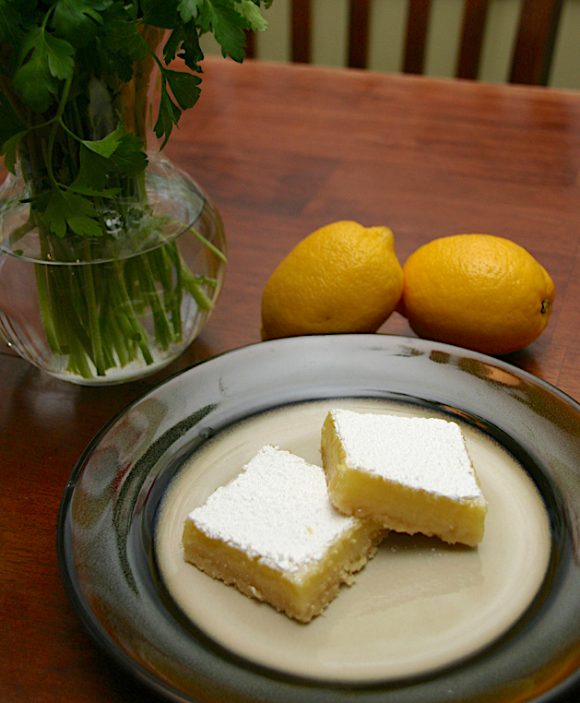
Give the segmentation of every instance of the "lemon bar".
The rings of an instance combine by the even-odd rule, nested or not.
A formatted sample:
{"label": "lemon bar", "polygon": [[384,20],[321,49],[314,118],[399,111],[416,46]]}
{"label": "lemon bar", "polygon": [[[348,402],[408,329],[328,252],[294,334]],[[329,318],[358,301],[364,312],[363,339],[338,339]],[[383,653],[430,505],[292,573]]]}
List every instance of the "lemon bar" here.
{"label": "lemon bar", "polygon": [[333,508],[330,502],[323,470],[288,452],[271,446],[265,446],[254,456],[233,481],[215,491],[203,505],[193,510],[186,519],[183,534],[184,558],[210,576],[234,586],[245,595],[267,602],[279,611],[301,622],[309,622],[335,598],[342,583],[350,584],[356,571],[360,570],[374,554],[383,533],[382,528],[356,518],[344,516]]}
{"label": "lemon bar", "polygon": [[371,519],[391,530],[437,536],[447,542],[475,546],[482,540],[487,506],[470,459],[460,427],[457,423],[435,418],[412,418],[336,409],[328,413],[322,429],[321,452],[331,500],[340,511],[348,515]]}

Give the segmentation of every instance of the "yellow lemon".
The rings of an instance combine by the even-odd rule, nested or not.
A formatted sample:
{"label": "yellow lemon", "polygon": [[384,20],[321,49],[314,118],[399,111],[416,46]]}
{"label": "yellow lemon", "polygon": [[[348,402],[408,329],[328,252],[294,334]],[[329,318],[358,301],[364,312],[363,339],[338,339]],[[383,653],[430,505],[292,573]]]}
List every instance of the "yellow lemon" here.
{"label": "yellow lemon", "polygon": [[528,251],[506,238],[485,234],[461,234],[436,239],[419,248],[409,257],[404,266],[404,290],[400,309],[406,316],[412,328],[419,336],[461,346],[490,354],[504,354],[518,350],[528,345],[540,335],[548,323],[555,294],[554,283],[546,271]]}
{"label": "yellow lemon", "polygon": [[280,263],[267,281],[262,298],[262,335],[264,339],[322,333],[375,332],[394,309],[402,293],[402,270],[395,253],[393,232],[385,226],[365,227],[353,221],[339,221],[324,226],[303,239]]}

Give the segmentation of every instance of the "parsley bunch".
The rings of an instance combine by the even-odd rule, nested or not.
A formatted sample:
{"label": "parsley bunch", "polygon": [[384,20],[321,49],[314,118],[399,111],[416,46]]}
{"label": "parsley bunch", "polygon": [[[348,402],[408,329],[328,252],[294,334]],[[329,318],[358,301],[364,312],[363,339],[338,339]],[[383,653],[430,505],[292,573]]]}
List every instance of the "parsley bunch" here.
{"label": "parsley bunch", "polygon": [[[12,244],[34,227],[39,232],[45,257],[75,261],[82,249],[89,258],[94,244],[118,236],[118,225],[112,233],[109,216],[112,203],[124,226],[130,218],[134,226],[136,204],[143,209],[140,236],[150,236],[156,222],[148,214],[145,186],[148,127],[152,74],[160,75],[152,129],[163,149],[184,111],[193,107],[199,98],[203,57],[199,38],[206,33],[214,34],[224,56],[242,62],[247,31],[262,31],[267,27],[260,8],[269,6],[272,0],[0,0],[0,149],[6,167],[13,172],[18,164],[26,184],[30,215],[28,225],[10,234]],[[44,271],[39,277],[39,293],[46,333],[53,351],[69,355],[69,369],[82,375],[102,375],[112,366],[131,362],[138,353],[150,364],[144,332],[136,326],[137,314],[120,324],[136,343],[136,350],[122,347],[123,332],[107,330],[99,300],[110,279],[66,288],[69,296],[96,303],[76,313],[77,303],[71,300],[71,309],[63,311],[54,303],[54,295],[68,285],[63,280],[51,280]],[[124,289],[142,290],[142,299],[155,307],[157,317],[175,318],[175,310],[165,310],[163,302],[175,280],[187,281],[188,289],[200,305],[209,303],[193,277],[171,251],[158,262],[142,261],[144,269],[130,274],[122,271]],[[164,335],[155,341],[170,345],[171,335]],[[119,300],[116,307],[127,305],[128,300]],[[154,273],[143,278],[145,269]]]}

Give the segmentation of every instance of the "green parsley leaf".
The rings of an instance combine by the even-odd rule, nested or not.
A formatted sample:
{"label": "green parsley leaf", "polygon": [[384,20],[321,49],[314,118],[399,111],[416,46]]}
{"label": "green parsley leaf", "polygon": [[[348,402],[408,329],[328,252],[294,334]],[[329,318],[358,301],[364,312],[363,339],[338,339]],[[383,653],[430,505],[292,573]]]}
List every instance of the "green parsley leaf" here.
{"label": "green parsley leaf", "polygon": [[112,170],[120,175],[131,176],[137,175],[145,171],[148,162],[146,153],[143,151],[144,145],[142,139],[136,135],[128,132],[124,132],[118,146],[109,159]]}
{"label": "green parsley leaf", "polygon": [[103,23],[95,40],[89,46],[82,50],[79,62],[85,66],[91,67],[95,75],[105,75],[116,76],[123,81],[129,81],[133,74],[134,62],[144,58],[149,54],[149,48],[140,29],[140,23],[133,17],[135,10],[128,4],[114,3],[103,15]]}
{"label": "green parsley leaf", "polygon": [[43,39],[45,44],[48,67],[51,74],[55,78],[61,80],[66,80],[72,77],[74,69],[74,48],[66,41],[53,36],[47,33],[43,33]]}
{"label": "green parsley leaf", "polygon": [[[160,67],[162,75],[161,93],[157,120],[154,126],[154,132],[158,138],[163,138],[161,149],[166,145],[174,126],[178,124],[182,111],[191,107],[196,103],[199,97],[201,79],[197,76],[190,73],[172,70],[164,67]],[[173,101],[166,86],[169,86],[176,102]]]}
{"label": "green parsley leaf", "polygon": [[268,28],[268,23],[261,13],[258,6],[251,0],[238,0],[236,7],[236,11],[246,20],[248,26],[247,28],[253,31],[264,31]]}
{"label": "green parsley leaf", "polygon": [[142,140],[134,134],[127,132],[120,126],[103,139],[94,141],[86,140],[82,141],[79,153],[79,172],[71,187],[75,192],[84,193],[101,194],[105,197],[109,197],[111,190],[108,186],[109,177],[114,175],[123,176],[134,176],[144,171],[148,163]]}
{"label": "green parsley leaf", "polygon": [[74,49],[68,42],[51,35],[41,27],[36,27],[26,36],[21,49],[21,63],[14,76],[13,84],[16,91],[25,103],[35,111],[42,112],[48,109],[52,101],[52,97],[58,93],[58,82],[71,78],[74,70]]}
{"label": "green parsley leaf", "polygon": [[187,23],[197,16],[202,5],[205,0],[179,0],[178,5],[178,10],[181,17],[184,22]]}
{"label": "green parsley leaf", "polygon": [[109,171],[109,164],[108,160],[89,149],[84,144],[80,146],[79,155],[79,170],[76,178],[71,185],[71,189],[80,193],[88,191],[103,192],[106,188],[107,178]]}
{"label": "green parsley leaf", "polygon": [[155,135],[159,138],[163,138],[161,149],[165,146],[172,132],[173,126],[177,124],[181,115],[181,110],[173,101],[169,95],[166,88],[165,83],[162,83],[158,116],[154,128]]}
{"label": "green parsley leaf", "polygon": [[13,83],[16,92],[27,106],[33,110],[41,113],[48,109],[52,101],[52,97],[57,91],[57,83],[49,67],[48,52],[42,28],[36,26],[27,36],[23,44],[21,63],[14,76]]}
{"label": "green parsley leaf", "polygon": [[179,14],[177,8],[177,0],[141,0],[141,4],[143,12],[143,20],[146,24],[171,29],[179,25]]}
{"label": "green parsley leaf", "polygon": [[147,165],[147,156],[143,149],[143,141],[134,134],[129,133],[119,127],[103,139],[95,141],[84,140],[81,144],[79,151],[79,168],[77,176],[69,187],[72,192],[94,197],[109,198],[113,197],[119,193],[117,177],[132,177],[144,172]]}
{"label": "green parsley leaf", "polygon": [[18,153],[18,149],[23,137],[27,134],[26,130],[15,134],[4,142],[2,146],[2,152],[4,155],[4,165],[11,173],[15,174],[15,165]]}
{"label": "green parsley leaf", "polygon": [[44,224],[57,236],[61,238],[65,237],[69,229],[81,236],[100,236],[102,232],[94,205],[85,197],[66,191],[55,189],[48,193],[44,210],[39,215]]}
{"label": "green parsley leaf", "polygon": [[197,101],[201,92],[199,86],[201,79],[193,74],[168,69],[164,69],[163,74],[169,84],[172,93],[180,107],[183,110],[193,107]]}
{"label": "green parsley leaf", "polygon": [[97,2],[90,0],[56,0],[52,24],[58,34],[66,39],[75,46],[85,46],[94,38],[103,19],[100,13],[112,4],[113,0],[101,0]]}
{"label": "green parsley leaf", "polygon": [[83,140],[82,143],[85,147],[105,158],[109,158],[115,151],[121,142],[123,134],[123,129],[120,125],[118,128],[100,140]]}
{"label": "green parsley leaf", "polygon": [[210,20],[210,28],[221,47],[223,56],[229,56],[234,60],[238,62],[242,62],[245,54],[245,47],[246,39],[244,31],[245,24],[242,20],[241,15],[237,13],[234,7],[237,3],[233,4],[224,0],[207,0],[208,9]]}
{"label": "green parsley leaf", "polygon": [[171,63],[179,51],[179,56],[184,62],[187,67],[196,72],[201,72],[200,62],[204,59],[204,54],[201,48],[195,24],[191,23],[189,25],[177,27],[170,35],[163,49],[163,53],[164,59],[167,64]]}
{"label": "green parsley leaf", "polygon": [[106,24],[102,29],[100,37],[103,47],[107,52],[111,52],[114,56],[123,55],[127,56],[130,60],[136,60],[144,58],[147,54],[148,48],[142,34],[139,30],[139,25],[135,22],[127,22],[126,18],[121,17],[107,18]]}
{"label": "green parsley leaf", "polygon": [[103,230],[100,223],[91,218],[80,215],[72,215],[67,218],[67,223],[71,230],[76,234],[82,236],[97,237],[102,236]]}

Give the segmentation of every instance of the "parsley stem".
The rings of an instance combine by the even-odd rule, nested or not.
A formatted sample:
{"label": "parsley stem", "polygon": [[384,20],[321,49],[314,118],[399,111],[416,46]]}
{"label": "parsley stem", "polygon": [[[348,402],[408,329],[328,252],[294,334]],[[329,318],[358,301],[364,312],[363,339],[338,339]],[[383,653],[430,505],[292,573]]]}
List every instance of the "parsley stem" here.
{"label": "parsley stem", "polygon": [[53,313],[50,302],[51,298],[47,283],[47,265],[37,264],[35,270],[37,287],[40,313],[45,333],[49,347],[54,353],[61,354],[62,350],[60,346],[54,324]]}
{"label": "parsley stem", "polygon": [[210,242],[207,238],[202,235],[200,231],[193,226],[190,226],[189,230],[198,240],[222,262],[226,262],[226,258],[225,254]]}
{"label": "parsley stem", "polygon": [[58,130],[62,120],[62,116],[68,99],[72,83],[72,74],[65,82],[53,123],[49,132],[48,144],[46,150],[46,159],[47,173],[53,185],[58,189],[58,183],[53,170],[53,159],[54,147]]}
{"label": "parsley stem", "polygon": [[90,342],[92,350],[92,355],[95,361],[97,375],[104,375],[106,371],[103,355],[101,335],[100,333],[98,301],[97,295],[95,291],[95,279],[93,275],[93,264],[88,264],[82,267],[82,285],[86,306],[88,328],[90,336]]}

